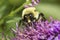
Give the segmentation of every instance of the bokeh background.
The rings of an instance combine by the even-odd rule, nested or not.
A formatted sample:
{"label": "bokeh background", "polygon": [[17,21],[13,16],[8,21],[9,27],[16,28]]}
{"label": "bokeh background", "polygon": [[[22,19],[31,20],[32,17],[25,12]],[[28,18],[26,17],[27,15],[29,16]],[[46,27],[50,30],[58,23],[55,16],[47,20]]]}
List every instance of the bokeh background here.
{"label": "bokeh background", "polygon": [[[15,24],[17,21],[18,23],[21,18],[23,8],[24,10],[23,6],[26,1],[27,0],[0,0],[0,40],[2,38],[2,34],[1,34],[2,32],[4,36],[8,35],[9,36],[13,36],[12,32],[11,34],[11,29],[9,28],[15,28],[17,26]],[[48,20],[51,15],[54,19],[60,20],[60,0],[40,0],[40,1],[39,5],[35,6],[38,11],[43,13]],[[31,1],[32,0],[30,0],[30,1]]]}

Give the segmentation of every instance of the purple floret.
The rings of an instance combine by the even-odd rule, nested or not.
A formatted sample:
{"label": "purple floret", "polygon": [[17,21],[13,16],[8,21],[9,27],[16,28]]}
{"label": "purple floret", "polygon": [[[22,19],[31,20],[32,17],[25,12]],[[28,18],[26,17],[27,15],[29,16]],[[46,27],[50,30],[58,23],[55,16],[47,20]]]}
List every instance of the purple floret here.
{"label": "purple floret", "polygon": [[[26,27],[23,29],[23,31],[20,30],[19,27],[17,26],[17,29],[15,30],[13,29],[14,32],[15,32],[15,35],[16,35],[14,40],[60,40],[60,21],[57,20],[53,20],[52,18],[50,18],[52,20],[49,22],[47,19],[46,21],[40,21],[38,22],[38,21],[37,22],[33,22],[31,24],[32,24],[31,26],[27,25],[28,27]],[[17,25],[19,25],[17,24]]]}
{"label": "purple floret", "polygon": [[26,8],[31,7],[33,7],[39,4],[40,0],[32,0],[30,4],[26,4],[24,7]]}

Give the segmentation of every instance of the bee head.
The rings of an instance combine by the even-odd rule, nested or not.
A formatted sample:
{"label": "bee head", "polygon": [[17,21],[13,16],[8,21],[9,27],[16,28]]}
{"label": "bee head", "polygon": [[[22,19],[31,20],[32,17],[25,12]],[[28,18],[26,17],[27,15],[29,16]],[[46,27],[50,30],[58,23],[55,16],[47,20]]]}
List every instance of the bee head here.
{"label": "bee head", "polygon": [[24,21],[29,23],[35,20],[34,15],[31,13],[24,15],[23,19]]}
{"label": "bee head", "polygon": [[38,20],[40,18],[41,20],[44,15],[43,14],[38,12],[35,7],[30,7],[25,9],[24,9],[22,13],[22,18],[24,22],[26,22],[30,23],[30,22]]}
{"label": "bee head", "polygon": [[29,22],[33,21],[38,18],[38,12],[37,12],[35,7],[31,7],[24,9],[22,13],[22,18],[25,20],[23,21]]}

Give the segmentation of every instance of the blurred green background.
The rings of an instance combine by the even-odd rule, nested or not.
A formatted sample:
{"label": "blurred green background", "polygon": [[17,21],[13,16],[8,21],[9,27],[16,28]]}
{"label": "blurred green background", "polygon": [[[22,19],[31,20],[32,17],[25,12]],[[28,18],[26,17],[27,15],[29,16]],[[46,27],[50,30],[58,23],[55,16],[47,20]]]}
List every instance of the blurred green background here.
{"label": "blurred green background", "polygon": [[55,19],[56,19],[60,20],[60,0],[41,0],[40,4],[37,6],[37,8],[39,11],[44,13],[47,18],[49,18],[51,16]]}
{"label": "blurred green background", "polygon": [[[8,35],[12,36],[10,28],[15,28],[16,27],[15,23],[16,23],[17,21],[18,23],[21,18],[22,10],[23,10],[23,6],[26,1],[27,0],[0,0],[0,33],[3,32],[5,34],[3,35]],[[38,11],[44,13],[45,16],[48,20],[51,15],[54,19],[56,19],[60,20],[60,0],[40,0],[40,1],[39,5],[35,6]],[[1,34],[0,37],[1,39]],[[31,1],[32,0],[30,0],[30,1]]]}

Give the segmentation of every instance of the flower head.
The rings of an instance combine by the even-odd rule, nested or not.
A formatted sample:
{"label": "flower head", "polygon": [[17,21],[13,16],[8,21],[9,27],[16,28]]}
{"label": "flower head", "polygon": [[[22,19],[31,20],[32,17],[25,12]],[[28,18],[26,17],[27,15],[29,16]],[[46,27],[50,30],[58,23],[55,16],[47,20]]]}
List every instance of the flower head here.
{"label": "flower head", "polygon": [[41,1],[39,0],[32,0],[31,3],[27,4],[24,6],[25,8],[29,7],[33,7],[37,5],[39,5],[37,4]]}
{"label": "flower head", "polygon": [[[20,30],[18,26],[16,27],[16,30],[13,29],[14,32],[16,36],[15,38],[13,38],[13,40],[60,40],[60,21],[57,20],[53,20],[52,18],[50,18],[52,20],[49,22],[47,19],[46,21],[33,22],[31,23],[32,25],[31,26],[27,25],[27,27],[24,28],[22,32],[21,29]],[[18,25],[18,24],[17,25]]]}

